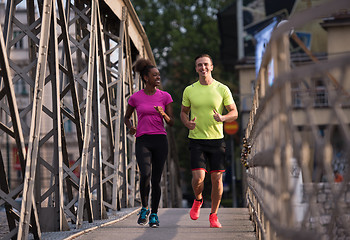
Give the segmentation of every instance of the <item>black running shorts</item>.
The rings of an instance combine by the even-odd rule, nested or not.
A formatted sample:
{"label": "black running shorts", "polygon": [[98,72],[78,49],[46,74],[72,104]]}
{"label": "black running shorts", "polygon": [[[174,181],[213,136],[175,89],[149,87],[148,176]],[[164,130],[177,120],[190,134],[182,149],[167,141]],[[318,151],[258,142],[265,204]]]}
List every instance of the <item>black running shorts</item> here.
{"label": "black running shorts", "polygon": [[189,146],[191,158],[191,167],[192,171],[201,169],[207,171],[207,164],[209,164],[210,172],[225,172],[225,151],[226,147],[224,139],[190,139]]}

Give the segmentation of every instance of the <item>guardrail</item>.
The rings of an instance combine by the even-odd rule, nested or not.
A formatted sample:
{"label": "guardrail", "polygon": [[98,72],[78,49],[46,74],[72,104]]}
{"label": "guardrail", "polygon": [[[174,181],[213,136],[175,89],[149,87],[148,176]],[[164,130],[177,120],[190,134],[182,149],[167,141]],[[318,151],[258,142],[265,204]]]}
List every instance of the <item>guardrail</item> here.
{"label": "guardrail", "polygon": [[[251,217],[255,224],[258,239],[347,239],[350,235],[350,227],[348,223],[350,211],[349,173],[350,139],[350,73],[350,55],[348,50],[335,55],[329,54],[327,59],[320,61],[307,49],[303,49],[311,60],[305,64],[292,64],[289,46],[290,39],[299,40],[292,29],[304,26],[313,21],[321,22],[335,13],[349,13],[350,2],[341,0],[327,2],[292,17],[274,30],[264,55],[256,82],[252,108],[249,121],[243,141],[241,160],[246,168],[247,200]],[[338,168],[343,174],[343,180],[338,183],[335,179],[334,172]],[[269,83],[272,72],[274,76],[273,83]],[[321,96],[314,93],[322,90]],[[328,103],[321,102],[326,98]],[[329,39],[328,44],[335,39]]]}

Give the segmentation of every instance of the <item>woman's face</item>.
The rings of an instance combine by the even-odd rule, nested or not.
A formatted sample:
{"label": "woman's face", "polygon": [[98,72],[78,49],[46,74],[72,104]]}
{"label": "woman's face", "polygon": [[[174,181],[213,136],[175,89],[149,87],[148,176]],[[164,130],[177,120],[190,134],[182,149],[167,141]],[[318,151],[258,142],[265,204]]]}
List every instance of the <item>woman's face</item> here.
{"label": "woman's face", "polygon": [[152,86],[153,87],[160,86],[160,74],[158,69],[156,68],[151,68],[149,71],[147,76],[145,76],[146,84],[148,84]]}

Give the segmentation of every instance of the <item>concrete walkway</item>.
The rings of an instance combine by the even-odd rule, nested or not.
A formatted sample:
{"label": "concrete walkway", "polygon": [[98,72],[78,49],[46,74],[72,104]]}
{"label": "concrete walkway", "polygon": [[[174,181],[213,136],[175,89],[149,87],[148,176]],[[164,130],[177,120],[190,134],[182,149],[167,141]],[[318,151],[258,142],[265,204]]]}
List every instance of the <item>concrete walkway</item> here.
{"label": "concrete walkway", "polygon": [[247,208],[220,208],[218,216],[223,227],[219,229],[210,228],[208,219],[210,208],[202,208],[200,218],[195,221],[191,220],[189,216],[189,208],[161,208],[158,213],[160,224],[160,228],[151,228],[147,226],[141,226],[137,224],[138,215],[134,213],[122,220],[96,228],[92,231],[88,231],[78,236],[72,236],[66,239],[93,240],[117,239],[130,240],[166,240],[171,239],[175,240],[208,239],[218,239],[222,240],[226,239],[241,240],[255,240],[256,238],[252,223],[249,219]]}

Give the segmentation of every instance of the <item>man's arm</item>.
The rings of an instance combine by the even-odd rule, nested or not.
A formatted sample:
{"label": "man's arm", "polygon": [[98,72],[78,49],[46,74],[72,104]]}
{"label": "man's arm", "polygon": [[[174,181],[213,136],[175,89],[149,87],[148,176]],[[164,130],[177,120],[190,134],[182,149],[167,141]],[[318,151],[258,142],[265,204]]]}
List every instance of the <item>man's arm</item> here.
{"label": "man's arm", "polygon": [[182,105],[181,104],[181,109],[180,116],[181,120],[186,127],[191,130],[193,130],[195,128],[196,124],[195,122],[196,118],[195,118],[191,120],[189,120],[189,117],[190,107],[186,107]]}
{"label": "man's arm", "polygon": [[217,113],[215,109],[213,110],[214,114],[214,119],[218,122],[231,122],[237,119],[238,117],[238,112],[235,103],[225,106],[226,110],[227,108],[228,113],[224,115]]}
{"label": "man's arm", "polygon": [[235,103],[225,106],[226,110],[227,108],[228,113],[224,116],[227,118],[223,121],[229,122],[232,122],[238,118],[238,111]]}

